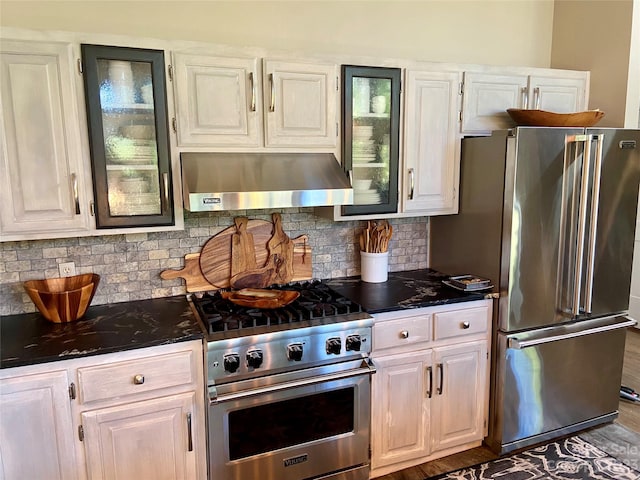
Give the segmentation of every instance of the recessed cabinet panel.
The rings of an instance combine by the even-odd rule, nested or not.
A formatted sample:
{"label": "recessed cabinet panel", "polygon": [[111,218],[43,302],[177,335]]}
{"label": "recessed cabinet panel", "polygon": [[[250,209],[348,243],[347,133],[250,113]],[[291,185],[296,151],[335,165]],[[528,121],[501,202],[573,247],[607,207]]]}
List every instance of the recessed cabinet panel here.
{"label": "recessed cabinet panel", "polygon": [[261,85],[258,58],[231,58],[179,53],[173,53],[178,125],[178,142],[180,146],[216,146],[243,145],[256,147],[261,145]]}
{"label": "recessed cabinet panel", "polygon": [[49,231],[75,231],[88,229],[88,206],[83,200],[82,175],[83,171],[77,112],[73,90],[73,74],[70,66],[73,53],[70,44],[3,41],[1,45],[0,76],[1,123],[4,131],[0,153],[1,176],[0,211],[0,233],[7,234]]}
{"label": "recessed cabinet panel", "polygon": [[163,225],[174,225],[168,137],[164,64],[164,55],[162,51],[88,45],[83,45],[82,50],[93,176],[97,228]]}
{"label": "recessed cabinet panel", "polygon": [[353,215],[393,213],[398,212],[399,125],[400,119],[400,69],[372,67],[342,66],[343,94],[342,110],[343,118],[343,161],[346,169],[352,172],[354,195],[354,205],[342,207],[343,215]]}

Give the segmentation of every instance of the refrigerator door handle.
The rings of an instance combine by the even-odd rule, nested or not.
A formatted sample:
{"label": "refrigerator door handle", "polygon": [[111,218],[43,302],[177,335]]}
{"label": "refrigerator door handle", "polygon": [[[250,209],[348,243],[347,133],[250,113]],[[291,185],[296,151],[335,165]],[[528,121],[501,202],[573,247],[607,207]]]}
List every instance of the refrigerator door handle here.
{"label": "refrigerator door handle", "polygon": [[[522,349],[538,345],[592,334],[634,326],[638,322],[628,317],[624,317],[628,320],[625,321],[583,330],[560,335],[552,336],[529,340],[525,340],[521,341],[514,337],[508,339],[508,348],[513,349]],[[613,319],[618,317],[609,317]]]}
{"label": "refrigerator door handle", "polygon": [[575,269],[573,273],[573,280],[574,286],[571,312],[574,317],[580,315],[580,302],[582,290],[583,265],[584,261],[584,248],[586,234],[588,193],[591,150],[591,136],[585,135],[582,141],[584,141],[583,161],[581,169],[580,190],[580,194],[578,206],[577,233],[576,243]]}
{"label": "refrigerator door handle", "polygon": [[592,189],[592,202],[590,216],[590,221],[589,238],[587,254],[587,263],[584,312],[588,314],[592,312],[592,304],[595,260],[595,256],[598,214],[600,197],[600,189],[602,165],[604,136],[602,133],[598,135],[591,135],[592,139],[596,141],[596,150]]}

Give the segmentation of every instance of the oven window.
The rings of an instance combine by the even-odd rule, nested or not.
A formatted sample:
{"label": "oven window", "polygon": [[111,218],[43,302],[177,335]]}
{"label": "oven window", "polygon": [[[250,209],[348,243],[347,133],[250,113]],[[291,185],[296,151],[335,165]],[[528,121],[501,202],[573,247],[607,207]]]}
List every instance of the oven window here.
{"label": "oven window", "polygon": [[234,460],[348,432],[354,430],[355,400],[355,386],[320,393],[234,411],[229,413],[229,443],[230,459]]}

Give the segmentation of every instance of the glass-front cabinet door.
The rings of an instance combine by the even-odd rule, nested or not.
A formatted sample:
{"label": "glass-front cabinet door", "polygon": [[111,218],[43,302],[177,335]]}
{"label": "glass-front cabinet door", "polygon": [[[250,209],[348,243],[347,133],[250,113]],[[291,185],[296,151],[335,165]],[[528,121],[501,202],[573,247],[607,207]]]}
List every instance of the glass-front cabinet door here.
{"label": "glass-front cabinet door", "polygon": [[94,186],[96,223],[98,228],[173,225],[174,219],[169,148],[164,58],[163,51],[93,45],[82,45],[85,90]]}
{"label": "glass-front cabinet door", "polygon": [[354,205],[343,206],[343,215],[360,215],[398,212],[398,169],[399,147],[400,95],[401,70],[396,68],[367,67],[342,65],[343,97],[342,102],[343,124],[343,161],[347,170],[351,171],[354,194]]}

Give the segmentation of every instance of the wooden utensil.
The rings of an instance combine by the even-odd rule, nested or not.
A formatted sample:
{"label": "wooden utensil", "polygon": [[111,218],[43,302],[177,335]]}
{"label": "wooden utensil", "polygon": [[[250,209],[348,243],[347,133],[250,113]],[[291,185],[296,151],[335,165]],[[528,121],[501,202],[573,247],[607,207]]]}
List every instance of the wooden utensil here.
{"label": "wooden utensil", "polygon": [[234,221],[236,228],[236,232],[232,234],[232,242],[231,275],[232,277],[242,272],[257,269],[256,258],[256,254],[253,235],[247,231],[248,218],[242,217],[236,217]]}

